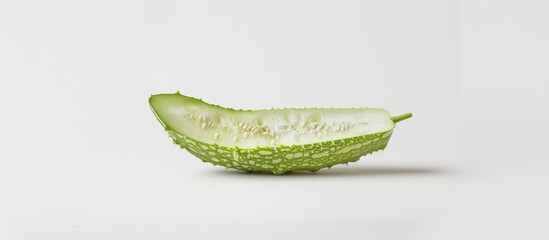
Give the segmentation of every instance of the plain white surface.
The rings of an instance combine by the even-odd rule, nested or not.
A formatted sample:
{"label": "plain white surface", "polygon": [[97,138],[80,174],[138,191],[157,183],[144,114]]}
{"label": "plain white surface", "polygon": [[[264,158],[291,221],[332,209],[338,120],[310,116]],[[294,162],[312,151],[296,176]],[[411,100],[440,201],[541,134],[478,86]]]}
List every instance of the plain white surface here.
{"label": "plain white surface", "polygon": [[456,199],[459,213],[451,225],[446,225],[446,229],[451,230],[461,229],[459,236],[476,239],[549,239],[549,230],[546,224],[549,220],[549,191],[547,186],[549,163],[545,152],[548,141],[543,137],[549,133],[549,115],[546,110],[549,105],[549,67],[549,2],[541,0],[513,1],[481,1],[465,0],[460,2],[460,90],[461,112],[460,164],[463,173],[467,173],[461,182],[463,187],[463,197]]}
{"label": "plain white surface", "polygon": [[[496,1],[241,1],[58,1],[7,1],[4,48],[7,54],[2,90],[3,110],[2,176],[5,198],[0,208],[1,236],[7,239],[236,239],[495,239],[545,239],[549,234],[543,226],[548,219],[547,164],[542,157],[547,104],[548,6],[544,1],[521,1],[513,4]],[[383,107],[395,114],[413,112],[415,117],[399,124],[386,151],[366,157],[359,162],[318,172],[279,176],[246,174],[207,165],[172,144],[146,105],[149,94],[178,91],[221,105],[249,109],[277,107]]]}

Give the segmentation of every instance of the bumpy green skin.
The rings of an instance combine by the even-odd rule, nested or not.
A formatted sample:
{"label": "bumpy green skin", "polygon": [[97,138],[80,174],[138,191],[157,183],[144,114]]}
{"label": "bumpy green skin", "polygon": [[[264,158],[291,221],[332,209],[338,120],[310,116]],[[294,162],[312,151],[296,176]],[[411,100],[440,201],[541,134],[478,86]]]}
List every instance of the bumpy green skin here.
{"label": "bumpy green skin", "polygon": [[229,168],[255,172],[271,172],[277,175],[300,170],[317,171],[324,168],[339,164],[344,164],[357,161],[360,157],[385,148],[392,134],[392,130],[378,133],[331,141],[302,145],[270,147],[258,147],[254,149],[244,149],[224,147],[216,144],[207,144],[182,135],[173,130],[168,127],[164,127],[175,143],[203,161]]}

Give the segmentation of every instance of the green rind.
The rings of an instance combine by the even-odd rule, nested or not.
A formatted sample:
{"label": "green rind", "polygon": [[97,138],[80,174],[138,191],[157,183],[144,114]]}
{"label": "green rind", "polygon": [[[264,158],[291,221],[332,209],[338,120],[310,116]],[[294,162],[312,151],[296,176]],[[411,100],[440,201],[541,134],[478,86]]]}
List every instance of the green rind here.
{"label": "green rind", "polygon": [[259,147],[252,149],[229,148],[215,144],[208,144],[182,135],[168,128],[167,131],[175,143],[203,161],[229,168],[254,172],[271,172],[277,175],[299,170],[315,171],[335,165],[357,161],[360,157],[385,148],[392,134],[392,130],[378,133],[331,141],[302,145],[270,147]]}

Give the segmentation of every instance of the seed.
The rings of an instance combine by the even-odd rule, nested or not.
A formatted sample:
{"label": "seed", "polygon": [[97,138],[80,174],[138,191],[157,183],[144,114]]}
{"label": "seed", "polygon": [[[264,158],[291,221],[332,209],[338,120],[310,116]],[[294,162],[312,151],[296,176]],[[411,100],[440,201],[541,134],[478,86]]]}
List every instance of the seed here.
{"label": "seed", "polygon": [[238,125],[240,126],[238,127],[243,127],[243,123],[241,122],[240,121]]}
{"label": "seed", "polygon": [[321,123],[320,125],[318,125],[315,129],[316,131],[320,131],[322,128],[323,127]]}
{"label": "seed", "polygon": [[244,132],[243,135],[244,138],[247,138],[249,134],[247,133],[249,132]]}
{"label": "seed", "polygon": [[250,137],[254,137],[255,133],[254,135],[254,132],[250,132]]}
{"label": "seed", "polygon": [[275,140],[271,140],[271,143],[270,141],[271,146],[275,146]]}
{"label": "seed", "polygon": [[214,139],[218,139],[219,138],[219,134],[217,133],[218,132],[214,133]]}
{"label": "seed", "polygon": [[232,139],[233,142],[236,142],[237,138],[237,136],[234,136]]}
{"label": "seed", "polygon": [[202,122],[202,129],[206,129],[207,124],[206,123],[205,121],[203,124]]}

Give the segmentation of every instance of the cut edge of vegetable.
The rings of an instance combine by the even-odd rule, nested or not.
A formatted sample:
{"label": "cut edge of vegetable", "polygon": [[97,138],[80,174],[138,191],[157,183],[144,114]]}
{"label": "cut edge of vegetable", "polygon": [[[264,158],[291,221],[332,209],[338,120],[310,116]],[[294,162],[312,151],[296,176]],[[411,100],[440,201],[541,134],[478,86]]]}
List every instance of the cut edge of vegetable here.
{"label": "cut edge of vegetable", "polygon": [[[197,102],[208,105],[211,107],[218,108],[219,110],[239,112],[266,111],[270,109],[246,110],[248,109],[234,109],[229,107],[225,107],[207,102],[201,99],[196,98],[185,95],[182,95],[179,91],[172,94],[159,94],[151,95],[148,102],[154,115],[164,128],[165,130],[169,130],[174,131],[180,134],[185,135],[172,127],[161,117],[159,115],[153,106],[153,100],[155,96],[168,95],[177,95],[182,96]],[[407,119],[412,117],[412,113],[407,113],[400,115],[393,117],[389,115],[391,120],[395,126],[399,122]],[[273,108],[272,110],[298,110],[309,109],[307,108],[289,108],[279,109]],[[314,142],[310,143],[298,144],[291,144],[302,146],[316,143]],[[355,136],[344,138],[339,139],[349,139],[355,137],[362,136],[364,135],[355,135]],[[261,146],[259,145],[254,148],[269,147],[267,146]],[[278,146],[291,146],[282,144]],[[388,113],[385,109],[379,109],[385,111]],[[243,148],[241,147],[235,146],[238,148]],[[393,131],[390,128],[389,131]],[[311,108],[314,109],[319,109],[317,108]],[[369,109],[374,109],[373,107]],[[202,140],[194,139],[200,141]],[[333,141],[332,139],[328,141]]]}

